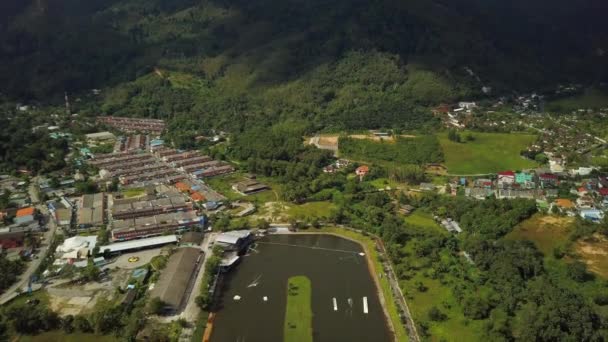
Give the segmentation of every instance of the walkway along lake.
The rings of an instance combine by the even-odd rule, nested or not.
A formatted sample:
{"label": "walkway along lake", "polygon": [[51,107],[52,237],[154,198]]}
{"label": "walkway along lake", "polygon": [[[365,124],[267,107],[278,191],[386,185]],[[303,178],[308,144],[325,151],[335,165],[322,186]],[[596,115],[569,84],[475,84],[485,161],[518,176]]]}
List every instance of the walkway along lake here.
{"label": "walkway along lake", "polygon": [[[270,235],[258,240],[250,254],[232,271],[225,278],[211,338],[211,342],[283,342],[284,321],[287,299],[287,282],[290,277],[302,275],[310,279],[312,290],[311,306],[313,315],[312,326],[314,342],[368,341],[373,342],[388,342],[392,340],[378,296],[377,289],[370,275],[365,257],[360,255],[362,247],[355,242],[331,235],[294,235]],[[240,300],[234,300],[234,296],[241,296]]]}

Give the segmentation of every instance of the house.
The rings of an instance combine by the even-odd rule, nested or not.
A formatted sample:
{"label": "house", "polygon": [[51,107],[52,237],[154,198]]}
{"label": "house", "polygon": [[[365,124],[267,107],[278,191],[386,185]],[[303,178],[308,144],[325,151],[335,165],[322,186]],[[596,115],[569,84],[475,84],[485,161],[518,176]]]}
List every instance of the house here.
{"label": "house", "polygon": [[28,207],[24,208],[18,209],[15,215],[17,217],[29,216],[33,216],[35,213],[35,208],[33,207]]}
{"label": "house", "polygon": [[254,179],[250,179],[237,183],[232,186],[233,190],[239,193],[245,195],[249,195],[270,189],[267,185],[260,183]]}
{"label": "house", "polygon": [[579,214],[581,218],[597,223],[601,222],[604,217],[604,213],[602,211],[595,209],[583,209],[585,210],[581,210]]}
{"label": "house", "polygon": [[406,215],[406,216],[411,214],[415,209],[416,208],[412,206],[407,204],[403,204],[405,205],[400,205],[398,210],[401,214]]}
{"label": "house", "polygon": [[95,247],[97,243],[97,236],[93,235],[94,236],[76,236],[66,239],[62,244],[57,247],[56,252],[58,254],[60,254],[60,259],[65,259],[73,261],[85,259],[92,254]]}
{"label": "house", "polygon": [[608,188],[603,188],[605,187],[598,189],[598,194],[603,197],[607,197],[608,195]]}
{"label": "house", "polygon": [[549,173],[544,173],[539,175],[539,179],[540,185],[542,188],[553,187],[557,186],[559,184],[558,177],[557,175]]}
{"label": "house", "polygon": [[19,231],[17,232],[0,232],[0,246],[4,249],[14,248],[18,247],[23,246],[24,241],[25,237],[25,231]]}
{"label": "house", "polygon": [[515,173],[512,171],[504,171],[498,173],[498,177],[497,181],[499,186],[510,185],[514,183],[515,181]]}
{"label": "house", "polygon": [[199,192],[195,191],[191,193],[190,197],[193,201],[197,202],[201,202],[206,201],[206,199],[204,195]]}
{"label": "house", "polygon": [[525,172],[519,172],[515,174],[515,182],[525,187],[534,187],[533,179],[533,175]]}
{"label": "house", "polygon": [[578,209],[579,208],[584,209],[588,209],[593,208],[595,203],[592,197],[586,195],[579,197],[576,201]]}
{"label": "house", "polygon": [[420,186],[420,190],[425,191],[433,191],[437,188],[436,187],[434,184],[430,183],[421,183]]}
{"label": "house", "polygon": [[560,210],[565,211],[569,211],[575,209],[575,203],[568,199],[556,199],[554,203]]}
{"label": "house", "polygon": [[355,171],[356,175],[360,178],[361,181],[369,172],[369,167],[366,165],[361,165],[363,166],[359,166]]}
{"label": "house", "polygon": [[71,208],[70,209],[60,208],[55,211],[55,217],[56,221],[59,226],[68,226],[71,224],[72,216],[73,212]]}
{"label": "house", "polygon": [[554,159],[549,161],[550,171],[553,173],[563,173],[564,171],[564,165],[562,160],[558,158]]}
{"label": "house", "polygon": [[459,108],[461,108],[469,110],[477,107],[476,103],[474,102],[459,102],[458,105]]}
{"label": "house", "polygon": [[220,246],[227,250],[231,250],[242,251],[250,244],[253,239],[253,236],[249,230],[238,230],[232,231],[225,232],[219,235],[215,240],[215,244]]}
{"label": "house", "polygon": [[593,170],[593,168],[589,167],[579,167],[578,169],[574,169],[570,171],[573,175],[586,176],[590,174]]}
{"label": "house", "polygon": [[493,195],[494,193],[493,189],[487,188],[482,188],[478,187],[476,188],[469,188],[465,189],[465,196],[470,197],[472,197],[479,200],[483,200]]}
{"label": "house", "polygon": [[88,134],[86,134],[86,138],[88,143],[90,144],[103,143],[108,143],[116,141],[116,137],[115,135],[111,133],[106,131],[107,132],[100,132]]}

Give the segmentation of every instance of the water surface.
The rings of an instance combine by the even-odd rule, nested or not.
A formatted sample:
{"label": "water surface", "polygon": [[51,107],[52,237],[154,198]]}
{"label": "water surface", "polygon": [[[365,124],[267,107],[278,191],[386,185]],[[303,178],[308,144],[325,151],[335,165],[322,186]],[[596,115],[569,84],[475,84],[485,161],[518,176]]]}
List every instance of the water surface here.
{"label": "water surface", "polygon": [[[329,235],[274,235],[260,239],[255,248],[225,279],[221,299],[215,322],[211,342],[265,342],[282,341],[288,278],[297,275],[305,275],[312,281],[313,337],[315,342],[363,341],[382,342],[391,340],[384,314],[380,305],[376,287],[369,273],[365,257],[359,255],[362,250],[361,246],[352,241]],[[363,313],[363,297],[367,297],[368,313]],[[333,301],[335,296],[339,310],[334,311]],[[235,295],[242,296],[240,301],[232,300]],[[263,301],[264,296],[268,296],[268,302]]]}

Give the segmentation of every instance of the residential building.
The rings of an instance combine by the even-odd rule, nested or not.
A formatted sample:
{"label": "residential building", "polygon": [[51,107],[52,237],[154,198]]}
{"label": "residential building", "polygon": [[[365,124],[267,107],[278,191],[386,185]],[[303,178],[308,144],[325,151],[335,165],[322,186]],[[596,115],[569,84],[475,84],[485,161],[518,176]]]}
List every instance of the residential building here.
{"label": "residential building", "polygon": [[369,172],[370,171],[369,166],[365,165],[361,165],[363,166],[359,166],[355,171],[356,175],[362,180]]}
{"label": "residential building", "polygon": [[499,186],[511,185],[511,184],[515,183],[515,173],[512,171],[504,171],[498,173],[498,177],[497,181]]}
{"label": "residential building", "polygon": [[237,183],[232,186],[233,190],[234,190],[244,195],[248,195],[267,190],[270,188],[266,185],[261,183],[254,179],[250,179],[252,180],[247,180]]}

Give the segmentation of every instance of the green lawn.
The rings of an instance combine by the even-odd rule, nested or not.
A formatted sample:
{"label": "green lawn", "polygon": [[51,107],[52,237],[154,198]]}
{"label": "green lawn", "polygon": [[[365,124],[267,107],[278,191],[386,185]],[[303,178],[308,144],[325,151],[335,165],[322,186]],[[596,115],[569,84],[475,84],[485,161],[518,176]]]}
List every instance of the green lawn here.
{"label": "green lawn", "polygon": [[447,133],[440,134],[439,138],[445,157],[445,164],[450,174],[475,174],[494,173],[506,170],[516,170],[535,167],[537,164],[520,156],[520,151],[526,149],[531,143],[535,141],[536,136],[528,134],[483,133],[471,132],[475,139],[474,141],[462,143],[458,143],[451,141],[447,138]]}
{"label": "green lawn", "polygon": [[399,342],[408,342],[408,335],[400,319],[394,297],[388,281],[386,277],[378,278],[378,275],[383,269],[376,246],[375,242],[370,236],[366,236],[356,232],[336,227],[324,227],[313,231],[315,231],[332,234],[353,240],[361,244],[373,264],[372,276],[377,278],[379,281],[382,293],[385,299],[385,303],[392,325],[395,330],[396,340]]}
{"label": "green lawn", "polygon": [[318,217],[316,218],[328,217],[332,209],[335,208],[335,205],[329,202],[325,201],[319,202],[311,202],[305,203],[301,205],[295,205],[289,204],[290,208],[287,210],[287,214],[297,219],[303,219],[309,217]]}
{"label": "green lawn", "polygon": [[128,188],[130,189],[125,189],[123,192],[125,198],[129,198],[138,197],[144,195],[146,192],[147,191],[143,188]]}
{"label": "green lawn", "polygon": [[30,336],[20,336],[18,340],[20,342],[116,342],[119,340],[113,336],[104,335],[102,336],[93,334],[83,333],[78,333],[66,334],[62,331],[50,331],[38,335]]}
{"label": "green lawn", "polygon": [[289,342],[312,342],[312,327],[311,290],[311,283],[308,277],[302,276],[296,276],[288,278],[288,294],[287,303],[284,326],[284,341]]}
{"label": "green lawn", "polygon": [[431,214],[423,210],[416,210],[410,215],[405,217],[405,222],[409,224],[427,229],[432,229],[440,233],[448,233],[443,228],[436,223]]}

